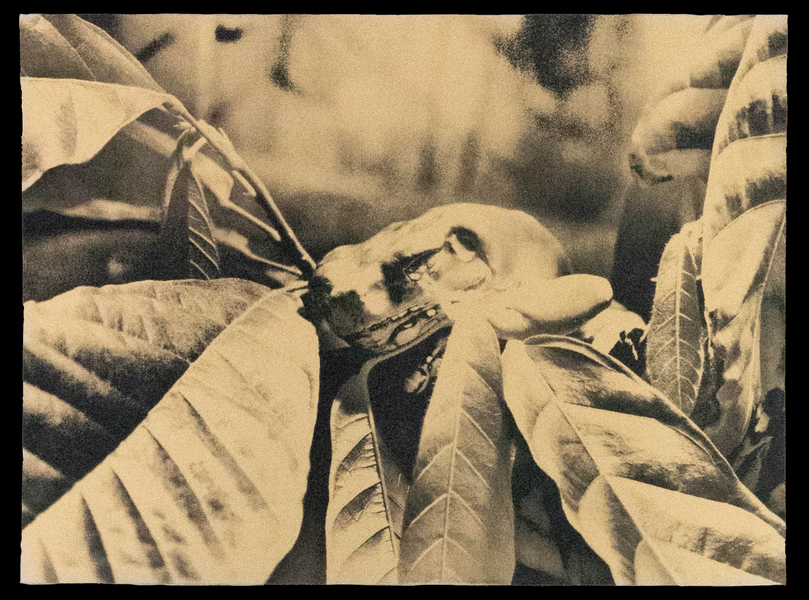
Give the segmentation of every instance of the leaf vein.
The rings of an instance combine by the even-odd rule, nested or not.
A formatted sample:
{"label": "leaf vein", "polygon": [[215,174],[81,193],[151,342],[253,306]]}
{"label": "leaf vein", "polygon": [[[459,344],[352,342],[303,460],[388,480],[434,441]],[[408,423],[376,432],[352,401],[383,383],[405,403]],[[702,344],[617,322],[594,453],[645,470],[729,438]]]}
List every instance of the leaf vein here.
{"label": "leaf vein", "polygon": [[460,456],[472,470],[474,474],[478,477],[488,490],[493,492],[493,490],[484,477],[465,454],[461,450],[455,449],[456,454]]}
{"label": "leaf vein", "polygon": [[482,435],[486,441],[492,448],[496,448],[495,444],[487,433],[483,429],[481,425],[474,420],[464,408],[460,408],[461,412],[473,425]]}
{"label": "leaf vein", "polygon": [[423,509],[422,509],[416,517],[412,519],[408,525],[408,528],[412,528],[419,519],[424,515],[429,512],[431,508],[442,500],[448,497],[448,493],[443,493],[435,499]]}
{"label": "leaf vein", "polygon": [[472,508],[460,494],[454,491],[449,493],[451,493],[460,500],[462,504],[469,512],[478,523],[483,527],[484,525],[482,518],[478,515],[476,511]]}
{"label": "leaf vein", "polygon": [[449,450],[451,447],[450,443],[442,446],[424,467],[420,470],[413,483],[415,484],[422,476],[424,474],[429,471],[429,470],[438,458],[443,454],[445,450]]}

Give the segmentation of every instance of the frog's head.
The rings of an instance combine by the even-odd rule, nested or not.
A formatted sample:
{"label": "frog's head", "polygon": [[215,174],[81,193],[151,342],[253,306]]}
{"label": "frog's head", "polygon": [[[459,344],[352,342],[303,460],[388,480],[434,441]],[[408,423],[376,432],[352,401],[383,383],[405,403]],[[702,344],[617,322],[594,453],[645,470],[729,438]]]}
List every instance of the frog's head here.
{"label": "frog's head", "polygon": [[386,353],[423,338],[450,322],[451,306],[462,301],[466,297],[479,296],[489,291],[506,291],[517,288],[525,281],[535,282],[557,278],[570,273],[562,247],[550,232],[531,216],[521,212],[487,205],[453,204],[433,208],[414,220],[392,224],[361,244],[338,247],[323,258],[310,282],[310,297],[315,310],[327,321],[332,332],[350,344],[377,354]]}

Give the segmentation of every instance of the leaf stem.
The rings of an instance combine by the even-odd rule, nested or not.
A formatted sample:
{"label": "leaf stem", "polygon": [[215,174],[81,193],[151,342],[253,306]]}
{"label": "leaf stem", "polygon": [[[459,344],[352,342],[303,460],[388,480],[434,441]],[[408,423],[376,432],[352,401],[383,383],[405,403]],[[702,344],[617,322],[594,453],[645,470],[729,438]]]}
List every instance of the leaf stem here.
{"label": "leaf stem", "polygon": [[242,175],[253,187],[256,191],[256,201],[262,208],[280,235],[280,240],[291,252],[305,279],[315,271],[316,264],[297,238],[280,211],[263,182],[236,152],[233,146],[221,130],[217,130],[204,121],[195,119],[179,101],[173,100],[165,103],[166,108],[187,121],[199,131],[202,135],[230,164],[231,168]]}

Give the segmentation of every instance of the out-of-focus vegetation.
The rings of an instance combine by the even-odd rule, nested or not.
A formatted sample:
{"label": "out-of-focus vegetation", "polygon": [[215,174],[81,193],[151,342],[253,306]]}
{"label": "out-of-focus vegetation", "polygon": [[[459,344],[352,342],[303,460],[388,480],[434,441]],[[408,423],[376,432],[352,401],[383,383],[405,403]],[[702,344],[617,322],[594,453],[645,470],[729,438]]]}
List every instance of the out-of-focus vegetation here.
{"label": "out-of-focus vegetation", "polygon": [[[306,249],[317,259],[337,245],[363,241],[392,221],[412,219],[434,205],[468,201],[518,208],[536,216],[563,242],[576,270],[610,277],[621,218],[641,224],[621,259],[627,300],[651,304],[651,282],[663,244],[683,224],[679,206],[684,192],[680,183],[640,191],[632,182],[626,159],[630,134],[644,104],[683,61],[708,18],[688,15],[374,16],[322,15],[104,15],[80,15],[103,28],[139,59],[156,81],[199,117],[224,130],[244,158],[265,183]],[[103,222],[89,216],[26,212],[24,287],[28,298],[43,299],[81,284],[119,283],[147,277],[156,247],[154,223],[129,218]],[[51,260],[65,255],[67,243],[71,261]]]}
{"label": "out-of-focus vegetation", "polygon": [[306,247],[317,257],[338,244],[362,241],[391,221],[413,218],[430,206],[464,200],[518,207],[543,219],[563,240],[579,268],[607,275],[622,195],[627,186],[626,145],[640,107],[703,25],[706,18],[689,16],[551,15],[503,16],[191,15],[106,15],[98,21],[147,67],[156,80],[200,117],[225,130],[243,156],[264,179]]}

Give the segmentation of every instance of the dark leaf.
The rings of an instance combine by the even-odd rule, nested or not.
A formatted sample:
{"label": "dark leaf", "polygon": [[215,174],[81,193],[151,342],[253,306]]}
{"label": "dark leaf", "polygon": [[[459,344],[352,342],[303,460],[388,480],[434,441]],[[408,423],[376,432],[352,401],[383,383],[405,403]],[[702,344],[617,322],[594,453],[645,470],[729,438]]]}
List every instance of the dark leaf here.
{"label": "dark leaf", "polygon": [[180,138],[172,159],[172,166],[166,181],[164,217],[161,227],[161,242],[166,247],[167,263],[166,270],[167,278],[182,278],[189,277],[211,279],[218,277],[220,272],[219,252],[214,237],[214,228],[204,189],[196,173],[192,162],[206,141],[190,127]]}

